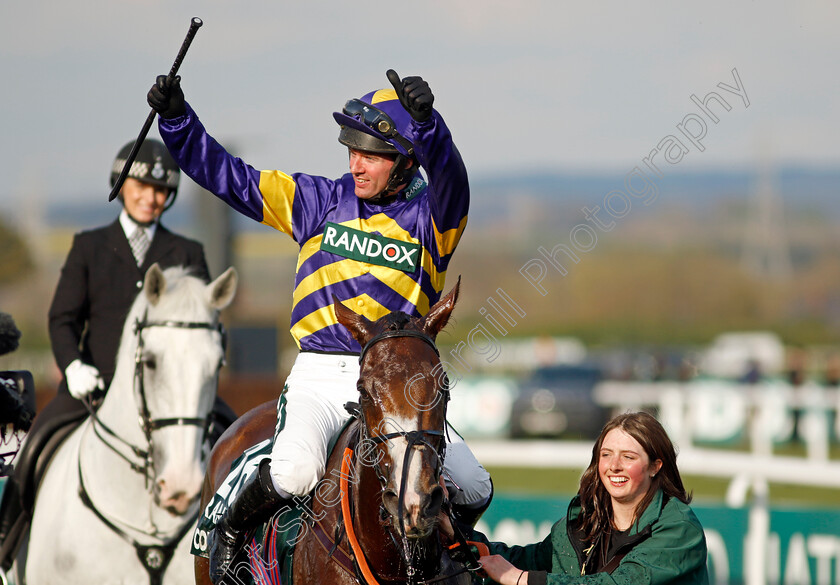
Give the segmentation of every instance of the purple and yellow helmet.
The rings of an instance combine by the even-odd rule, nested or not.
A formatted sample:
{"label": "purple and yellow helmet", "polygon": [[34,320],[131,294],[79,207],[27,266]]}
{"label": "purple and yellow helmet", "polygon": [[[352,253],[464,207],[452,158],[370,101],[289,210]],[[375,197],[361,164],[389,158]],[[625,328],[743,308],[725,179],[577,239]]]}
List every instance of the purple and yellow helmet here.
{"label": "purple and yellow helmet", "polygon": [[353,149],[384,154],[401,154],[408,157],[414,157],[414,145],[405,137],[407,129],[412,119],[410,115],[401,104],[394,89],[381,89],[369,93],[358,99],[352,99],[347,102],[341,112],[334,112],[333,117],[341,128],[338,139],[341,144]]}

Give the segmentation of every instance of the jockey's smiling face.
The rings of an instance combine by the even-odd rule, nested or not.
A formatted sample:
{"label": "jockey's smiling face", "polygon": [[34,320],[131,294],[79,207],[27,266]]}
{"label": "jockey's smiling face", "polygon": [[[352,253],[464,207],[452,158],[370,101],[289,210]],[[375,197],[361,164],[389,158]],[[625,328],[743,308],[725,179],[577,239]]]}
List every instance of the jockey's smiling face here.
{"label": "jockey's smiling face", "polygon": [[123,202],[127,213],[137,222],[141,224],[147,224],[157,220],[163,211],[170,189],[145,183],[133,178],[127,178],[121,190]]}
{"label": "jockey's smiling face", "polygon": [[381,154],[349,148],[349,169],[354,179],[355,185],[355,194],[358,198],[367,200],[383,192],[387,185],[390,173],[395,161],[396,155]]}
{"label": "jockey's smiling face", "polygon": [[385,189],[395,157],[357,150],[350,148],[349,153],[349,169],[354,178],[355,186],[355,195],[361,199],[369,199],[379,194]]}

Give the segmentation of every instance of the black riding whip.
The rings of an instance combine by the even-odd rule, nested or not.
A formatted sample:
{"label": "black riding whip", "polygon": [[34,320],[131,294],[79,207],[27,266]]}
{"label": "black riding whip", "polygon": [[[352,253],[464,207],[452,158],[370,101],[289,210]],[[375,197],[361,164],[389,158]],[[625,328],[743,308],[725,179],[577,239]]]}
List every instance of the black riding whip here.
{"label": "black riding whip", "polygon": [[[118,195],[123,184],[136,157],[142,143],[145,139],[155,118],[156,112],[152,109],[147,118],[130,153],[127,158],[123,168],[110,193],[108,201],[112,201]],[[177,56],[167,77],[170,82],[175,78],[188,49],[196,33],[203,23],[201,19],[197,17],[192,17],[190,27]]]}

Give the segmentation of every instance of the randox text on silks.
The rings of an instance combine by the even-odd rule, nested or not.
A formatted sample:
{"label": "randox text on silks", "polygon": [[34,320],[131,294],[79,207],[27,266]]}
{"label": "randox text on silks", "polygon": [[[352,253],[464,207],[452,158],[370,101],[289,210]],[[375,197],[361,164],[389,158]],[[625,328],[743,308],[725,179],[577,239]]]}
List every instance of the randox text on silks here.
{"label": "randox text on silks", "polygon": [[374,233],[370,233],[333,223],[327,221],[320,249],[350,259],[388,267],[410,273],[416,269],[419,256],[420,244],[408,242],[390,238]]}

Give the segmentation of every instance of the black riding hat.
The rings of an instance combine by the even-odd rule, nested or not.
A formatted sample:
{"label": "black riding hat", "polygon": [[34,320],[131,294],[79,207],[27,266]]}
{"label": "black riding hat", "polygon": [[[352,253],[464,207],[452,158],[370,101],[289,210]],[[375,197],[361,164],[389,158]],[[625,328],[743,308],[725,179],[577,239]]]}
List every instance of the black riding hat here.
{"label": "black riding hat", "polygon": [[[141,144],[136,157],[129,170],[127,177],[133,178],[142,182],[170,189],[175,192],[179,186],[180,169],[163,143],[155,139],[147,139]],[[121,148],[113,163],[110,178],[110,183],[113,188],[136,141],[131,141]]]}

